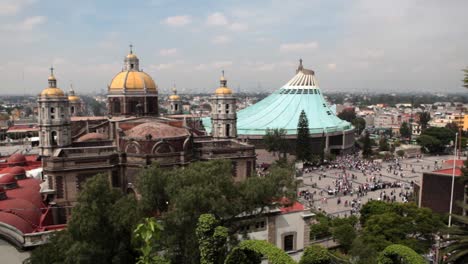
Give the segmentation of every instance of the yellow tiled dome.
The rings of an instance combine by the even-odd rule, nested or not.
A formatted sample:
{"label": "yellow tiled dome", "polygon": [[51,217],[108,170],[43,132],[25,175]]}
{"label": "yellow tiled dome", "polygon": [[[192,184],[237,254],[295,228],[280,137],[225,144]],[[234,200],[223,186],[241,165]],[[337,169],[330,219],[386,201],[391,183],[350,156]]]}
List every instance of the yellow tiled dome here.
{"label": "yellow tiled dome", "polygon": [[[112,80],[109,86],[109,91],[113,91],[126,89],[132,91],[137,91],[145,89],[155,91],[157,90],[157,86],[152,78],[145,72],[139,71],[129,70],[131,71],[124,71],[117,74]],[[134,54],[129,54],[132,55]]]}
{"label": "yellow tiled dome", "polygon": [[80,97],[79,97],[75,95],[70,95],[69,94],[68,99],[70,102],[75,102],[80,100]]}
{"label": "yellow tiled dome", "polygon": [[180,100],[180,96],[175,94],[171,95],[169,97],[170,100]]}
{"label": "yellow tiled dome", "polygon": [[216,89],[215,94],[218,95],[228,94],[232,94],[232,90],[230,88],[226,87],[218,87],[220,88]]}
{"label": "yellow tiled dome", "polygon": [[55,96],[59,97],[64,96],[64,93],[60,88],[48,87],[41,92],[41,96],[46,96],[51,97]]}

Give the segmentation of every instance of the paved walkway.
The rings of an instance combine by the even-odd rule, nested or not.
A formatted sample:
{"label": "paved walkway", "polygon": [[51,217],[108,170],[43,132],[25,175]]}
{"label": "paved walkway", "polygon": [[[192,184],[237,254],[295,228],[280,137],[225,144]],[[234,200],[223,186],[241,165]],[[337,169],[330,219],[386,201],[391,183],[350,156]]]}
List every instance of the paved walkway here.
{"label": "paved walkway", "polygon": [[[329,194],[328,190],[334,190],[336,182],[342,180],[343,170],[338,168],[322,169],[318,168],[307,173],[303,173],[303,186],[299,188],[299,191],[307,191],[314,195],[309,199],[299,199],[303,202],[310,205],[314,209],[323,211],[334,216],[350,216],[352,209],[350,203],[354,200],[362,206],[370,200],[379,200],[383,195],[395,198],[396,202],[404,202],[406,197],[412,197],[412,191],[411,182],[420,183],[423,172],[427,172],[432,171],[442,164],[443,160],[451,159],[451,156],[436,156],[432,157],[424,157],[420,159],[413,158],[400,160],[401,171],[398,169],[396,175],[394,170],[388,172],[389,165],[395,164],[390,162],[382,162],[380,171],[376,171],[372,172],[368,171],[364,172],[358,169],[346,169],[347,175],[354,175],[354,177],[347,176],[348,182],[352,182],[352,188],[354,193],[343,195],[343,193],[333,194]],[[372,191],[367,191],[365,195],[358,197],[356,191],[359,185],[363,185],[367,184],[372,185],[373,180],[384,182],[398,184],[398,186],[385,188]],[[347,200],[349,206],[344,206]]]}

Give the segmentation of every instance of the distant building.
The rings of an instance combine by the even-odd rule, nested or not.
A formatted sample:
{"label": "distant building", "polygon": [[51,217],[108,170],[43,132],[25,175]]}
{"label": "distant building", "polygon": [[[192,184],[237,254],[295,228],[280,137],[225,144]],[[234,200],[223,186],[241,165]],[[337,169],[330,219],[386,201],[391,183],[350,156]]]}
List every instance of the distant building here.
{"label": "distant building", "polygon": [[420,186],[416,186],[415,193],[418,199],[418,203],[420,207],[427,207],[435,212],[445,214],[449,213],[450,208],[451,188],[452,184],[453,162],[456,162],[455,174],[455,178],[453,205],[453,214],[461,214],[463,210],[456,203],[456,201],[466,201],[465,192],[465,186],[458,180],[462,174],[461,169],[463,165],[463,160],[450,160],[442,165],[442,169],[436,170],[432,172],[424,172]]}
{"label": "distant building", "polygon": [[[304,110],[309,121],[310,139],[313,151],[319,153],[323,149],[327,152],[331,152],[336,154],[350,151],[354,145],[354,128],[349,122],[339,119],[329,107],[322,94],[317,81],[314,71],[304,68],[301,60],[295,76],[281,88],[257,103],[239,111],[237,114],[237,132],[239,138],[253,144],[258,148],[265,148],[263,141],[263,137],[266,133],[268,129],[284,129],[286,132],[286,139],[289,141],[290,149],[294,151],[297,135],[297,127],[300,114]],[[207,118],[202,121],[207,131],[213,134],[217,129],[212,127],[211,119]]]}

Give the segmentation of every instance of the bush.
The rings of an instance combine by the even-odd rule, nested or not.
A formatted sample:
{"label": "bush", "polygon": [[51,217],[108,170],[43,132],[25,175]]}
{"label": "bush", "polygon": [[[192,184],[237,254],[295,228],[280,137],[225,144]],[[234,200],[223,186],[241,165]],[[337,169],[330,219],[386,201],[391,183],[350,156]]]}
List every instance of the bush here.
{"label": "bush", "polygon": [[403,157],[405,155],[405,151],[403,150],[399,150],[395,153],[400,157]]}
{"label": "bush", "polygon": [[322,246],[318,245],[311,245],[304,250],[304,253],[299,263],[300,264],[330,264],[331,262],[331,258],[329,253],[327,249]]}

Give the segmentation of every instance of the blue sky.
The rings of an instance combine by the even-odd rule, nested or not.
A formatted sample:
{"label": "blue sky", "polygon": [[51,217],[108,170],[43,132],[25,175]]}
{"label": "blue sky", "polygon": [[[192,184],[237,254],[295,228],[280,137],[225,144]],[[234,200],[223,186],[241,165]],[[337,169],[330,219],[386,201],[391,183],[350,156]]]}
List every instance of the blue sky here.
{"label": "blue sky", "polygon": [[280,87],[292,77],[299,58],[303,58],[305,67],[315,69],[321,88],[326,92],[344,91],[408,92],[461,92],[462,68],[468,66],[468,21],[465,17],[468,1],[406,0],[380,1],[372,0],[218,1],[190,1],[142,0],[137,1],[103,0],[96,1],[86,0],[0,0],[0,32],[3,36],[1,42],[0,77],[3,81],[0,90],[1,94],[39,93],[47,84],[48,69],[53,63],[60,87],[67,91],[71,81],[77,92],[86,93],[105,89],[114,75],[119,72],[130,43],[139,57],[141,68],[152,76],[163,93],[168,92],[174,82],[182,93],[215,91],[221,70],[225,70],[229,85],[236,90],[240,87],[242,91],[272,91]]}

